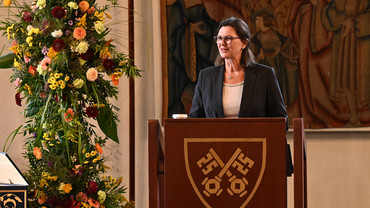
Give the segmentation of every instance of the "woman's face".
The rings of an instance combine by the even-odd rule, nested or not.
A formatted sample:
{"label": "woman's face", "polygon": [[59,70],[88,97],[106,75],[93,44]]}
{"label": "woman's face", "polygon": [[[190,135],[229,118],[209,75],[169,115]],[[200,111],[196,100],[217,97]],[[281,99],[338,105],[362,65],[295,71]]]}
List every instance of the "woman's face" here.
{"label": "woman's face", "polygon": [[229,37],[233,37],[235,38],[233,39],[232,39],[230,44],[227,44],[225,40],[219,41],[217,43],[218,49],[221,57],[225,59],[234,59],[240,61],[242,53],[242,50],[247,46],[247,42],[243,42],[241,39],[237,38],[238,36],[235,29],[233,27],[229,26],[224,26],[220,28],[220,29],[217,36],[222,38]]}

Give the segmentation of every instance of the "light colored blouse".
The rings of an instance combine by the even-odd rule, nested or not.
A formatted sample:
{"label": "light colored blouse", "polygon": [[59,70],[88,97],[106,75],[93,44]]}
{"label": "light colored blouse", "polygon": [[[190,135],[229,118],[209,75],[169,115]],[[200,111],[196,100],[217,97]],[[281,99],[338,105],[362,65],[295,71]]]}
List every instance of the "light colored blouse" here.
{"label": "light colored blouse", "polygon": [[243,89],[244,80],[243,82],[235,84],[228,84],[224,83],[223,86],[222,102],[223,106],[224,116],[227,117],[238,117]]}

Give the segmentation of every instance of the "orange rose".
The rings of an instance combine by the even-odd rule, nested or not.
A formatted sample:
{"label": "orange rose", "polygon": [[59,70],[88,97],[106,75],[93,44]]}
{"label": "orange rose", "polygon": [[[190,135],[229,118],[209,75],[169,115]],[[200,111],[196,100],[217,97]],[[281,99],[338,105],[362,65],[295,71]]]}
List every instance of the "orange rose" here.
{"label": "orange rose", "polygon": [[34,147],[33,152],[33,153],[36,158],[37,160],[38,158],[38,160],[42,158],[42,156],[41,149],[37,147]]}
{"label": "orange rose", "polygon": [[87,10],[88,15],[89,14],[93,14],[95,12],[95,8],[93,6],[91,7]]}
{"label": "orange rose", "polygon": [[85,29],[81,28],[82,27],[78,27],[74,29],[73,36],[75,39],[80,40],[84,39],[86,37],[86,33]]}
{"label": "orange rose", "polygon": [[82,13],[84,13],[88,10],[90,6],[88,2],[86,1],[81,1],[79,4],[79,8]]}

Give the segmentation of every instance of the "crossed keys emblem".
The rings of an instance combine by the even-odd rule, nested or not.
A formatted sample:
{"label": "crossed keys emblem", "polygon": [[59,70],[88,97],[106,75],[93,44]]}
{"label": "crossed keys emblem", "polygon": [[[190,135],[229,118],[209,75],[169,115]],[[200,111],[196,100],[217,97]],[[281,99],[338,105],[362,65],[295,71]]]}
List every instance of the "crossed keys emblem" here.
{"label": "crossed keys emblem", "polygon": [[[233,204],[233,207],[245,208],[252,199],[258,188],[263,177],[266,163],[266,138],[184,138],[184,154],[186,173],[190,183],[199,200],[208,208],[218,208],[220,204],[227,202]],[[248,149],[248,155],[245,153]]]}
{"label": "crossed keys emblem", "polygon": [[[242,198],[247,192],[246,187],[249,183],[245,176],[246,176],[250,168],[252,168],[254,164],[254,161],[242,153],[241,149],[238,147],[226,164],[222,161],[213,148],[210,148],[208,152],[205,157],[201,158],[197,163],[198,167],[201,168],[205,176],[206,176],[202,182],[202,184],[204,187],[203,193],[209,197],[214,193],[217,197],[221,194],[223,190],[221,187],[222,177],[226,174],[230,183],[230,185],[227,189],[228,194],[233,195],[237,195]],[[219,166],[223,169],[213,178],[206,177],[209,173],[215,170],[214,169]],[[231,173],[230,169],[231,167],[235,168],[237,171],[243,175],[243,177],[239,178],[235,175]]]}

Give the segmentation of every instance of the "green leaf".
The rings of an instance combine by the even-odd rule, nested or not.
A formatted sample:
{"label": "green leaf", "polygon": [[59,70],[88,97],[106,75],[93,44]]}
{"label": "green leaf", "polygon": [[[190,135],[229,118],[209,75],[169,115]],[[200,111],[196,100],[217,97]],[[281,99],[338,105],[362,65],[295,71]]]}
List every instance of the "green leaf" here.
{"label": "green leaf", "polygon": [[26,117],[31,117],[33,116],[41,110],[39,109],[43,106],[40,103],[34,100],[31,100],[28,105],[26,111]]}
{"label": "green leaf", "polygon": [[13,53],[10,53],[0,56],[0,68],[11,68],[13,67],[14,59],[15,57],[16,59],[16,55]]}
{"label": "green leaf", "polygon": [[100,128],[105,135],[114,141],[118,143],[119,143],[118,135],[117,130],[117,124],[116,124],[112,110],[108,107],[103,107],[105,108],[99,108],[99,113],[97,117],[97,120]]}

